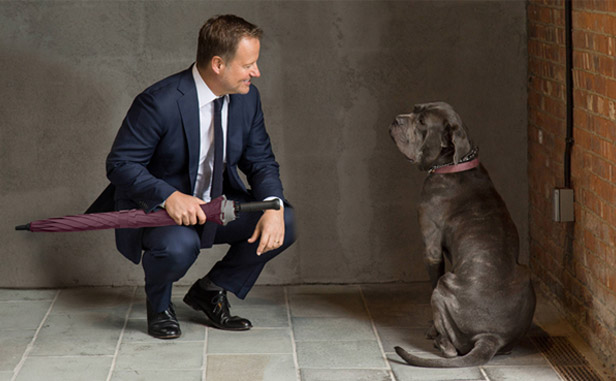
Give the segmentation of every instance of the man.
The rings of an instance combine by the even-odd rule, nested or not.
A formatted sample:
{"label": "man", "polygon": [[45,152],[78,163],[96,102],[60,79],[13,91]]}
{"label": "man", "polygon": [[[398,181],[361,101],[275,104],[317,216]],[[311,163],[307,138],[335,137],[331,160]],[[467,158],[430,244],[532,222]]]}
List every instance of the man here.
{"label": "man", "polygon": [[[202,312],[208,325],[225,330],[246,330],[251,328],[250,320],[230,315],[226,292],[231,291],[240,298],[245,298],[266,263],[293,243],[293,210],[286,202],[280,210],[268,210],[262,213],[247,213],[223,227],[207,221],[200,205],[223,193],[230,199],[242,202],[275,198],[284,200],[278,165],[273,154],[265,127],[258,90],[250,82],[260,76],[257,60],[259,56],[261,29],[237,16],[225,15],[209,19],[200,30],[196,64],[153,85],[137,96],[124,119],[107,160],[107,175],[112,184],[88,211],[101,211],[112,192],[117,210],[139,207],[149,212],[163,206],[178,225],[164,227],[116,230],[116,244],[120,252],[137,264],[141,259],[144,270],[147,301],[148,334],[161,339],[177,338],[182,334],[171,299],[172,284],[183,276],[196,259],[201,249],[224,243],[230,244],[230,249],[205,277],[195,282],[184,298],[185,303]],[[247,190],[237,173],[238,168],[245,173],[252,190]]]}

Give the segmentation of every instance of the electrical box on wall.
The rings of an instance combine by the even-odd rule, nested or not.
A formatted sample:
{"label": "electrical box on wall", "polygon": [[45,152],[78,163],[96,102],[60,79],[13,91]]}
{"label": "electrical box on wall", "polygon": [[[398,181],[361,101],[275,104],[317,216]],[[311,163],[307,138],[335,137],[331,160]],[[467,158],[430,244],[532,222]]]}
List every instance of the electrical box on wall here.
{"label": "electrical box on wall", "polygon": [[569,222],[574,221],[574,194],[573,189],[554,189],[553,200],[553,217],[554,221],[559,222]]}

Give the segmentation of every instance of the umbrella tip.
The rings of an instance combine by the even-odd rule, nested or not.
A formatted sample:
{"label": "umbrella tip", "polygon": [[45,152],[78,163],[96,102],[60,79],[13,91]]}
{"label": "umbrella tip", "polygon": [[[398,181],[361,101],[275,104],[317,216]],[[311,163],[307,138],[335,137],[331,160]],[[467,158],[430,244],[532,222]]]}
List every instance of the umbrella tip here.
{"label": "umbrella tip", "polygon": [[15,227],[15,230],[30,230],[30,224],[25,224],[27,225],[19,225]]}

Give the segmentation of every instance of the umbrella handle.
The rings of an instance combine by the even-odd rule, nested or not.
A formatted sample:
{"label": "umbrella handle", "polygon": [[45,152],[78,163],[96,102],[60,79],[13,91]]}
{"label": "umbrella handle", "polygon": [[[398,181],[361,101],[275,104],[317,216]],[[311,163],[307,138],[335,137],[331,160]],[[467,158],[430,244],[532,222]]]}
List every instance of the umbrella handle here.
{"label": "umbrella handle", "polygon": [[269,209],[280,210],[281,207],[279,199],[275,199],[268,201],[253,202],[245,203],[238,203],[234,205],[235,212],[252,212],[261,211]]}
{"label": "umbrella handle", "polygon": [[25,230],[29,231],[30,229],[30,224],[27,224],[23,225],[19,225],[15,227],[15,230],[19,231],[21,230]]}
{"label": "umbrella handle", "polygon": [[222,224],[224,225],[236,219],[240,212],[256,212],[271,209],[279,210],[281,207],[281,202],[277,199],[267,201],[240,203],[228,200],[223,196],[222,202],[220,210]]}

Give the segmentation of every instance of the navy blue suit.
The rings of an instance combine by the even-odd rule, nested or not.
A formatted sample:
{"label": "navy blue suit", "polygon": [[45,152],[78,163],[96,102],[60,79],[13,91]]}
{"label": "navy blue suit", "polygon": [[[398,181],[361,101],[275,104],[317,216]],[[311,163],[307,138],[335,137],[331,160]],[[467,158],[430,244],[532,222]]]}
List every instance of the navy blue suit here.
{"label": "navy blue suit", "polygon": [[[137,96],[124,119],[107,159],[107,174],[112,186],[100,196],[108,199],[113,192],[115,210],[138,208],[153,211],[176,190],[186,194],[192,194],[198,169],[200,142],[199,109],[195,83],[190,68],[156,83]],[[173,226],[160,228],[116,229],[116,244],[119,251],[137,265],[142,257],[146,276],[146,292],[153,306],[158,310],[165,310],[170,296],[172,283],[182,277],[199,254],[199,249],[211,247],[215,243],[228,243],[232,245],[226,256],[212,268],[208,276],[215,283],[243,298],[255,282],[265,263],[290,245],[294,239],[293,209],[285,201],[285,241],[279,249],[257,256],[256,251],[257,243],[249,245],[246,241],[252,233],[260,214],[246,214],[224,227],[218,226],[213,242],[201,242],[202,227]],[[278,164],[275,159],[265,127],[258,90],[252,85],[249,94],[230,94],[228,113],[226,159],[223,192],[228,198],[241,201],[261,200],[272,195],[284,199]],[[109,201],[99,199],[89,211],[102,211],[100,205],[109,205]],[[238,175],[238,168],[245,174],[251,189],[247,189]]]}

